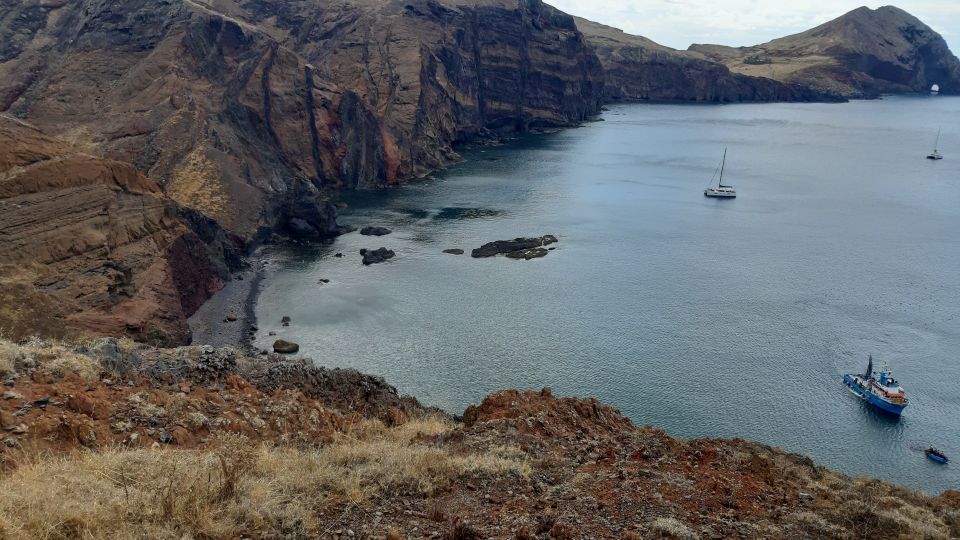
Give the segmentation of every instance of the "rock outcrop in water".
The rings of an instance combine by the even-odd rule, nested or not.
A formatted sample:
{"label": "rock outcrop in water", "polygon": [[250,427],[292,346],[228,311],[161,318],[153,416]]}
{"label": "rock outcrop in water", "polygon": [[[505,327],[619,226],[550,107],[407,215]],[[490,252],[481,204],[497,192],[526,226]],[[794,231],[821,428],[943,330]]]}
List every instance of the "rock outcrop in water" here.
{"label": "rock outcrop in water", "polygon": [[360,253],[362,257],[362,263],[365,265],[369,265],[381,263],[387,261],[395,256],[395,252],[384,247],[373,250],[361,249]]}
{"label": "rock outcrop in water", "polygon": [[501,240],[490,242],[471,251],[471,256],[475,258],[482,258],[491,257],[502,254],[510,258],[522,259],[528,259],[546,256],[547,250],[542,247],[558,242],[557,238],[552,235],[546,235],[541,237],[527,238],[518,238],[511,240]]}
{"label": "rock outcrop in water", "polygon": [[371,236],[382,236],[390,234],[392,231],[386,227],[374,226],[363,227],[360,231],[360,235]]}
{"label": "rock outcrop in water", "polygon": [[690,50],[725,65],[735,73],[763,77],[849,98],[873,98],[885,93],[928,92],[933,84],[937,84],[943,94],[960,94],[960,61],[949,49],[942,37],[914,16],[892,5],[873,9],[862,7],[808,31],[751,47],[734,48],[714,45],[693,45]]}

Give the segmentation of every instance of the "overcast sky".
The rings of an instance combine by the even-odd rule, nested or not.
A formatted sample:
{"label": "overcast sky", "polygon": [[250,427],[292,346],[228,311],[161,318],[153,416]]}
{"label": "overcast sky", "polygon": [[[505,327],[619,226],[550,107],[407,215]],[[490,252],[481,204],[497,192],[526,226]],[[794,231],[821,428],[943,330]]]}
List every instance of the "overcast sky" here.
{"label": "overcast sky", "polygon": [[[673,48],[685,49],[692,43],[709,43],[735,46],[760,44],[775,38],[803,31],[839,16],[865,4],[861,2],[842,0],[790,0],[770,1],[748,0],[546,0],[547,2],[569,13],[622,29],[628,33],[641,35]],[[960,0],[904,0],[894,5],[915,15],[944,37],[956,54],[960,45]],[[890,3],[866,3],[871,9]]]}

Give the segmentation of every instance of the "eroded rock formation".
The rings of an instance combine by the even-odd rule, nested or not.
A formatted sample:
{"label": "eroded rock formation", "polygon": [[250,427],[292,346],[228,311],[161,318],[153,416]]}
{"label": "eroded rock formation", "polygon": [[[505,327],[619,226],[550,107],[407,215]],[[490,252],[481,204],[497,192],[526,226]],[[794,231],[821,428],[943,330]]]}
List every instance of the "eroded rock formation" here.
{"label": "eroded rock formation", "polygon": [[229,267],[239,263],[240,241],[223,231],[213,222],[179,206],[164,195],[159,186],[127,163],[94,157],[61,140],[57,140],[20,121],[0,115],[0,325],[6,335],[19,338],[35,334],[63,336],[83,332],[131,336],[161,344],[186,343],[191,336],[184,320],[221,285]]}

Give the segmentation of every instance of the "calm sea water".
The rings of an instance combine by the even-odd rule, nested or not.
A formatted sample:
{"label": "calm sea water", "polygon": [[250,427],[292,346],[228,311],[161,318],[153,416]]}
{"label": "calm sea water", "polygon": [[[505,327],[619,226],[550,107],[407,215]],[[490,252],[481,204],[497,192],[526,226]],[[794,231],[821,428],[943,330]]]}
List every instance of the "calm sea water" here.
{"label": "calm sea water", "polygon": [[[425,181],[392,190],[353,196],[342,222],[392,227],[394,234],[380,238],[349,234],[331,244],[277,252],[256,310],[261,331],[256,344],[268,347],[270,330],[296,342],[319,363],[383,375],[402,392],[457,413],[498,389],[552,387],[557,394],[593,396],[616,406],[639,424],[651,424],[683,437],[744,437],[812,455],[818,462],[851,474],[876,476],[930,492],[960,487],[960,120],[960,99],[915,97],[851,103],[708,106],[637,105],[612,107],[599,123],[466,153],[464,162]],[[862,405],[841,383],[842,373],[863,371],[869,353],[880,363],[888,361],[912,399],[903,419],[895,422]],[[541,260],[480,259],[442,254],[443,248],[471,249],[491,240],[550,233],[561,238],[557,249]],[[737,200],[708,200],[701,194],[719,163],[724,147],[729,147],[725,180],[739,190]],[[363,268],[357,250],[382,246],[397,251],[396,259]],[[958,460],[945,468],[927,460],[920,450],[933,443]],[[939,125],[944,125],[941,162],[926,161]],[[278,325],[282,314],[294,319],[287,329]]]}

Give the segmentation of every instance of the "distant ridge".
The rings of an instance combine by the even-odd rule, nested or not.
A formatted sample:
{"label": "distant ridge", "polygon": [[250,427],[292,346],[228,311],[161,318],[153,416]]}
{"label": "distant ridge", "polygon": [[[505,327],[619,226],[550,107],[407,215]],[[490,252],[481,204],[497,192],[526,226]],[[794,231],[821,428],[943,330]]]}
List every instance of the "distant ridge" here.
{"label": "distant ridge", "polygon": [[745,75],[765,77],[787,83],[798,84],[816,91],[834,93],[847,98],[871,98],[888,93],[928,92],[933,84],[939,84],[941,94],[960,94],[960,61],[950,50],[942,37],[916,17],[893,5],[874,9],[861,7],[831,21],[804,32],[781,38],[757,46],[735,48],[716,45],[692,45],[689,50],[726,66],[733,72]]}
{"label": "distant ridge", "polygon": [[765,77],[733,72],[725,65],[697,52],[676,50],[659,44],[647,38],[628,34],[618,29],[581,18],[576,18],[578,28],[594,48],[605,71],[604,96],[609,101],[684,101],[707,102],[834,101],[843,99],[838,94]]}
{"label": "distant ridge", "polygon": [[746,101],[823,101],[877,97],[883,94],[928,92],[933,84],[939,85],[941,94],[960,94],[960,61],[949,49],[942,37],[917,18],[897,7],[886,6],[875,9],[861,7],[810,30],[751,47],[694,44],[686,51],[676,50],[656,43],[644,37],[627,34],[615,28],[578,18],[578,27],[594,47],[606,73],[605,95],[611,100],[690,101],[723,102]]}

